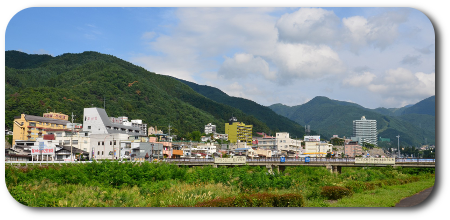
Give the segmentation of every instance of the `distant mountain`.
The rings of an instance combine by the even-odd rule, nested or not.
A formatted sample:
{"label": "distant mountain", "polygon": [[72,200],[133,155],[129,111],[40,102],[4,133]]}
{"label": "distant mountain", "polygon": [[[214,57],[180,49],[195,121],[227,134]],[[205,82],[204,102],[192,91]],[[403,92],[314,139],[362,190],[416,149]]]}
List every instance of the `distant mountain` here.
{"label": "distant mountain", "polygon": [[372,110],[374,111],[384,115],[391,116],[398,116],[402,115],[404,111],[408,108],[412,106],[413,105],[409,105],[399,108],[386,108],[382,107],[374,109]]}
{"label": "distant mountain", "polygon": [[116,57],[95,52],[85,52],[78,54],[69,53],[54,57],[47,55],[30,55],[16,51],[6,51],[5,84],[5,125],[12,128],[14,117],[24,113],[39,116],[48,111],[54,111],[69,114],[73,112],[77,116],[74,122],[82,123],[83,108],[93,106],[103,108],[105,103],[105,109],[109,116],[114,117],[125,115],[132,119],[141,119],[150,126],[157,126],[165,132],[170,122],[172,133],[185,138],[191,131],[202,131],[207,123],[216,124],[218,132],[224,132],[224,125],[233,113],[241,122],[254,125],[254,131],[270,132],[269,127],[258,119],[236,108],[216,102],[198,93],[183,83],[170,77],[153,73]]}
{"label": "distant mountain", "polygon": [[177,79],[192,88],[195,91],[216,102],[231,106],[235,108],[239,109],[246,114],[253,116],[267,125],[274,132],[278,131],[289,132],[291,137],[298,137],[300,138],[304,136],[304,127],[297,123],[285,117],[279,115],[269,108],[270,107],[263,106],[253,101],[247,99],[236,97],[232,97],[227,95],[227,94],[216,88],[204,85],[198,85],[198,84],[179,79]]}
{"label": "distant mountain", "polygon": [[[403,144],[417,146],[423,143],[426,137],[428,143],[434,143],[435,137],[434,129],[430,129],[434,122],[433,118],[428,117],[424,118],[419,115],[414,118],[406,115],[401,117],[389,116],[378,112],[372,109],[368,109],[354,103],[332,100],[326,97],[319,96],[304,104],[290,107],[282,104],[275,104],[268,107],[277,113],[286,117],[302,125],[310,125],[312,129],[318,131],[321,135],[328,139],[333,135],[351,137],[353,134],[353,120],[359,120],[363,115],[368,119],[377,120],[378,137],[390,138],[392,142],[397,139],[396,136],[401,135],[401,141]],[[382,146],[388,146],[388,143],[378,142]],[[391,111],[387,109],[383,111]]]}
{"label": "distant mountain", "polygon": [[408,108],[403,111],[403,115],[408,114],[422,114],[435,116],[435,96],[432,96],[428,98],[423,100]]}

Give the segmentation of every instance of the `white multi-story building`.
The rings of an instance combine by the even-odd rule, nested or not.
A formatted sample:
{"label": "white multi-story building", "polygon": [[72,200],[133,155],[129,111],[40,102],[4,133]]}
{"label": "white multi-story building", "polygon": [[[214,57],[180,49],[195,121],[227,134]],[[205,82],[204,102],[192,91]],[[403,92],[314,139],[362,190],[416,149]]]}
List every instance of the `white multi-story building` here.
{"label": "white multi-story building", "polygon": [[141,130],[141,128],[136,124],[131,123],[131,127],[127,124],[123,124],[124,122],[128,122],[128,118],[123,116],[118,118],[109,118],[105,110],[104,109],[93,107],[95,108],[84,108],[83,121],[83,132],[88,132],[91,134],[114,134],[116,133],[127,134],[131,136],[145,136],[145,132]]}
{"label": "white multi-story building", "polygon": [[211,133],[215,134],[216,132],[216,125],[214,125],[210,123],[206,125],[205,126],[205,130],[204,128],[205,134],[209,134]]}
{"label": "white multi-story building", "polygon": [[279,154],[283,151],[290,152],[297,154],[300,154],[302,149],[301,144],[302,141],[300,140],[291,139],[288,132],[277,132],[276,135],[276,146],[278,154]]}
{"label": "white multi-story building", "polygon": [[377,124],[376,120],[367,120],[363,115],[361,119],[362,120],[354,120],[353,123],[353,135],[352,140],[358,141],[361,145],[363,142],[372,144],[377,145]]}
{"label": "white multi-story building", "polygon": [[304,137],[305,145],[305,149],[304,154],[309,155],[312,157],[325,157],[327,153],[331,152],[332,151],[332,147],[333,145],[326,142],[321,142],[320,140],[320,136],[306,136]]}

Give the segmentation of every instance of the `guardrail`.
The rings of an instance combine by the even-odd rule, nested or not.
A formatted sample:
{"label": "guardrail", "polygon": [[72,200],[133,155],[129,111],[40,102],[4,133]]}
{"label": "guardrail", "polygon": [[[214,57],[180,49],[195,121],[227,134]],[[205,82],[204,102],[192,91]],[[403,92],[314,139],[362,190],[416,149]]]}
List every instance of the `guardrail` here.
{"label": "guardrail", "polygon": [[[5,164],[50,164],[58,164],[79,163],[91,163],[94,161],[5,161]],[[166,158],[161,162],[177,162],[214,163],[214,158],[186,158],[172,159]],[[313,157],[309,158],[309,162],[334,162],[355,163],[355,158],[317,158]],[[435,163],[435,159],[429,158],[397,158],[394,163]],[[246,162],[280,162],[280,158],[268,158],[248,159],[247,157]],[[284,163],[295,162],[305,163],[305,158],[286,158]],[[122,162],[146,162],[144,161],[119,161]],[[101,162],[100,160],[96,162]]]}

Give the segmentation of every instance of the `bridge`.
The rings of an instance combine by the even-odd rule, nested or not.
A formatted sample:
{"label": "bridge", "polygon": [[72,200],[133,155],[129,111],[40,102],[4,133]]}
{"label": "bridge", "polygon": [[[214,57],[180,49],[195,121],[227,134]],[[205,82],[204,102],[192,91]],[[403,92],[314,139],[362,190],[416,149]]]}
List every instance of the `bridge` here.
{"label": "bridge", "polygon": [[392,161],[389,163],[383,163],[375,161],[371,162],[360,161],[360,160],[353,158],[309,158],[309,160],[305,158],[285,158],[284,163],[278,158],[251,159],[247,159],[242,162],[233,162],[229,163],[225,162],[216,163],[213,158],[203,158],[199,159],[189,158],[184,159],[165,159],[166,162],[192,167],[193,166],[205,166],[210,165],[214,167],[223,166],[249,165],[250,166],[264,166],[270,170],[276,169],[278,171],[283,171],[288,166],[302,166],[325,167],[333,173],[341,173],[341,167],[384,167],[388,166],[397,167],[426,167],[435,168],[435,159],[427,159],[417,158],[413,159],[407,158],[388,158]]}
{"label": "bridge", "polygon": [[[435,168],[435,159],[409,158],[385,158],[391,160],[386,163],[382,163],[375,161],[372,162],[368,161],[360,161],[360,158],[290,158],[285,158],[283,163],[280,158],[271,158],[249,159],[243,157],[240,161],[234,162],[229,162],[223,161],[219,163],[213,158],[199,158],[165,159],[161,162],[172,163],[180,166],[182,165],[190,167],[197,166],[211,166],[215,167],[222,166],[240,166],[244,165],[255,166],[264,166],[271,171],[275,169],[278,171],[283,171],[288,166],[302,166],[325,167],[333,173],[341,173],[341,167],[384,167],[388,166],[397,167],[415,167],[420,168],[422,167]],[[46,164],[85,163],[90,163],[93,161],[5,161],[5,164],[18,165],[38,164],[39,165]],[[132,161],[135,163],[146,162],[144,161]],[[122,161],[126,163],[130,161]]]}

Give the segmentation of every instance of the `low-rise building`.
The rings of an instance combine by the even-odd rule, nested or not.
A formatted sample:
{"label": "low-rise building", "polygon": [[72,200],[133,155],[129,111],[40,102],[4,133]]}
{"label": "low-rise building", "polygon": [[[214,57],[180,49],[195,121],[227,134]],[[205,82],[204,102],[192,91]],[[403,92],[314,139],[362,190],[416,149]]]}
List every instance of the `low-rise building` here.
{"label": "low-rise building", "polygon": [[362,154],[362,146],[358,144],[359,143],[355,141],[351,141],[345,144],[344,152],[344,156],[346,157],[349,157],[354,158],[356,156],[361,156]]}
{"label": "low-rise building", "polygon": [[308,156],[315,157],[326,157],[327,153],[331,153],[332,151],[332,147],[333,145],[326,142],[321,142],[320,140],[320,136],[306,136],[304,137],[305,145],[305,150],[303,154],[310,155]]}

